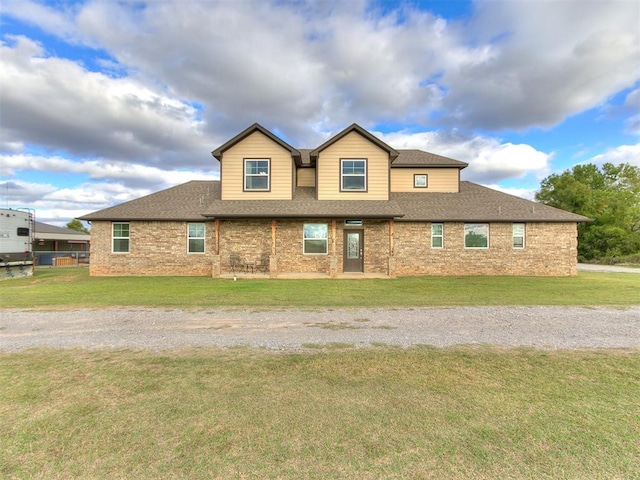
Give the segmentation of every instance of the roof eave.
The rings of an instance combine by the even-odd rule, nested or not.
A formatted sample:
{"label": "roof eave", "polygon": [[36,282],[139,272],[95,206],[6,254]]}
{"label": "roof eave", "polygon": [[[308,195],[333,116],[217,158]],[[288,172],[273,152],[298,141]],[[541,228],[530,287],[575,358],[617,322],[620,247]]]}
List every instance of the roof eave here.
{"label": "roof eave", "polygon": [[222,162],[222,157],[225,150],[227,150],[243,140],[254,132],[258,131],[266,136],[290,152],[294,160],[299,161],[301,155],[299,151],[256,122],[238,134],[228,141],[211,152],[212,156]]}
{"label": "roof eave", "polygon": [[355,123],[354,123],[329,139],[318,147],[310,152],[310,157],[316,160],[320,152],[347,135],[352,132],[356,132],[380,148],[388,152],[391,161],[393,161],[400,153],[381,140],[370,133]]}

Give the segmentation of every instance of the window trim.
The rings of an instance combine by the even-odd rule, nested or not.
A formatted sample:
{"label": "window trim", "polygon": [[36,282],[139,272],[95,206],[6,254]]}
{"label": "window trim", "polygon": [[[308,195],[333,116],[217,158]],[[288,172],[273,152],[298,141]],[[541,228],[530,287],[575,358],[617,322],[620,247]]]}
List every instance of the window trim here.
{"label": "window trim", "polygon": [[[205,254],[206,250],[206,222],[187,222],[187,253],[190,254],[201,254],[199,255]],[[202,225],[203,229],[203,232],[202,236],[191,236],[190,225]],[[202,251],[191,251],[191,240],[202,240]]]}
{"label": "window trim", "polygon": [[[428,174],[414,174],[414,188],[428,188]],[[419,185],[418,182],[418,178],[422,178],[420,177],[424,177],[424,185]]]}
{"label": "window trim", "polygon": [[[486,250],[490,248],[490,223],[465,223],[463,233],[463,243],[465,249],[476,250]],[[474,227],[481,226],[486,227],[486,246],[467,246],[467,228],[472,226]]]}
{"label": "window trim", "polygon": [[[328,255],[329,237],[329,225],[326,223],[303,223],[302,241],[302,245],[303,255],[317,256],[322,255]],[[320,237],[305,237],[305,227],[308,225],[321,225],[325,227],[326,235],[324,238]],[[323,240],[325,243],[325,252],[306,252],[306,240]]]}
{"label": "window trim", "polygon": [[[526,246],[526,223],[512,223],[512,245],[513,249],[519,250],[523,250]],[[516,227],[522,227],[521,234],[516,235]],[[516,238],[522,238],[521,245],[517,246],[516,243]]]}
{"label": "window trim", "polygon": [[[431,248],[434,249],[443,249],[444,247],[444,223],[440,222],[435,222],[431,223]],[[441,228],[441,233],[439,234],[434,234],[434,226],[440,226]],[[441,245],[439,246],[434,246],[434,239],[438,239],[439,237]]]}
{"label": "window trim", "polygon": [[[340,192],[351,193],[362,193],[368,191],[368,159],[364,158],[340,158]],[[344,174],[344,162],[357,162],[364,162],[364,174]],[[363,177],[364,181],[364,185],[362,189],[344,189],[344,177]]]}
{"label": "window trim", "polygon": [[[112,222],[112,234],[111,249],[113,254],[126,254],[130,253],[131,241],[131,231],[130,222]],[[116,237],[115,232],[115,225],[127,225],[127,231],[128,235],[126,237],[122,236]],[[115,240],[124,240],[127,240],[127,251],[115,251]]]}
{"label": "window trim", "polygon": [[[243,192],[271,192],[271,158],[244,158],[243,167]],[[247,188],[247,177],[261,177],[263,174],[247,174],[247,163],[253,161],[267,161],[267,188],[262,189],[254,188]]]}

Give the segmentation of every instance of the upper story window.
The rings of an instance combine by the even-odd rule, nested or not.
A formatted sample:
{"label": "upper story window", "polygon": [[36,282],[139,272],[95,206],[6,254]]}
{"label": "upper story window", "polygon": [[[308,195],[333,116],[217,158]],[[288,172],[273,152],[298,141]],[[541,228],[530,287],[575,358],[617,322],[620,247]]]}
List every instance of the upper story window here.
{"label": "upper story window", "polygon": [[244,191],[270,191],[270,159],[245,159],[244,178]]}
{"label": "upper story window", "polygon": [[428,175],[424,174],[414,174],[414,188],[427,188],[428,186]]}
{"label": "upper story window", "polygon": [[112,223],[112,249],[113,253],[129,253],[130,231],[130,227],[129,223]]}
{"label": "upper story window", "polygon": [[367,161],[364,159],[341,159],[341,191],[367,191],[366,168]]}

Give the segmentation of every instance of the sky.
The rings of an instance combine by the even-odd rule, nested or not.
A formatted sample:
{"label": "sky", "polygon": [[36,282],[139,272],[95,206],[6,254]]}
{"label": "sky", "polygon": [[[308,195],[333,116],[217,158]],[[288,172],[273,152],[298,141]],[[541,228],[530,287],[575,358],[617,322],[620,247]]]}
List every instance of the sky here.
{"label": "sky", "polygon": [[73,218],[189,181],[219,179],[219,165],[210,152],[256,121],[296,148],[314,148],[355,122],[396,149],[417,148],[469,163],[461,178],[532,200],[543,178],[585,163],[628,163],[640,166],[640,0],[441,0],[437,1],[335,0],[167,0],[133,1],[99,0],[54,1],[2,0],[0,7],[0,208],[34,207],[38,221],[63,226]]}

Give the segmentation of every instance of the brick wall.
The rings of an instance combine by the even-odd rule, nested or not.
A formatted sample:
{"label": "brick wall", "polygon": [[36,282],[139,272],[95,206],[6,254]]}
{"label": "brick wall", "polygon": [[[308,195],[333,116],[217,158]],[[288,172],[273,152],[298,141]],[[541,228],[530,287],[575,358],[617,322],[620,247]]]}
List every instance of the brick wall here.
{"label": "brick wall", "polygon": [[512,248],[512,223],[490,223],[489,242],[489,249],[464,249],[464,223],[444,223],[444,249],[431,249],[431,227],[430,223],[395,222],[395,247],[396,275],[523,275],[546,276],[567,276],[576,275],[577,249],[577,228],[575,223],[527,223],[525,234],[525,249],[516,249]]}
{"label": "brick wall", "polygon": [[206,222],[205,253],[187,253],[187,222],[162,222],[130,221],[130,253],[112,253],[112,244],[111,222],[93,221],[92,226],[92,233],[90,271],[91,275],[179,275],[206,276],[211,275],[214,240],[214,223]]}
{"label": "brick wall", "polygon": [[[219,243],[219,256],[216,256],[214,222],[206,222],[205,254],[187,254],[187,222],[130,222],[130,252],[126,254],[111,254],[111,222],[92,222],[91,275],[215,275],[229,273],[229,254],[237,254],[244,260],[258,261],[264,252],[272,255],[275,267],[270,273],[273,277],[280,273],[325,273],[331,275],[342,272],[344,224],[343,220],[336,220],[334,232],[331,218],[313,220],[314,223],[327,223],[329,227],[328,255],[303,255],[302,225],[309,220],[299,219],[276,220],[276,244],[272,246],[272,220],[220,220]],[[489,249],[464,249],[464,223],[453,222],[444,224],[444,249],[431,249],[431,224],[425,223],[396,221],[394,227],[393,255],[390,259],[389,222],[364,219],[365,273],[389,274],[393,276],[414,275],[538,275],[561,276],[576,275],[577,229],[574,223],[526,223],[525,249],[513,249],[512,244],[512,223],[490,223]]]}

